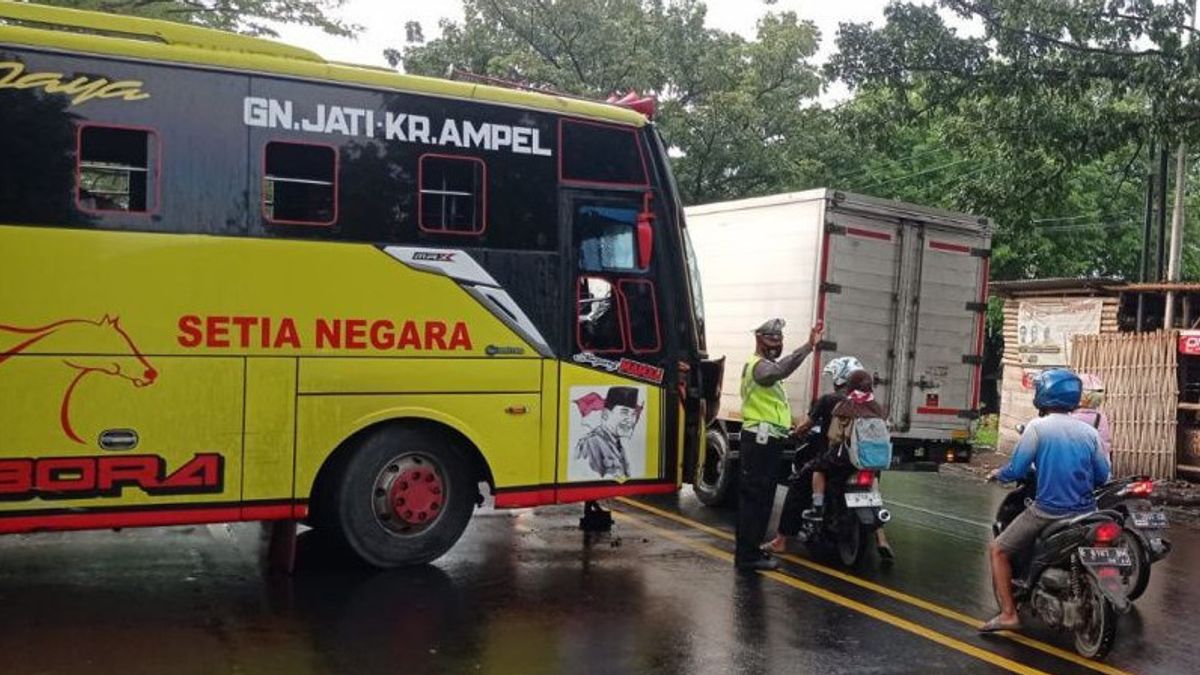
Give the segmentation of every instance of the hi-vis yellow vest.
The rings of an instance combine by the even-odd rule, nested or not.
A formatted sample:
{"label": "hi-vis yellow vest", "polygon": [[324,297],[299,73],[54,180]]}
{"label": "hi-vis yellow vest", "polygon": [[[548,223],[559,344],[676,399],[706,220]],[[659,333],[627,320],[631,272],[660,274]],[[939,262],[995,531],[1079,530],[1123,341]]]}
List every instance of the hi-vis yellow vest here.
{"label": "hi-vis yellow vest", "polygon": [[769,387],[760,386],[753,378],[753,369],[762,358],[754,354],[743,369],[741,385],[742,409],[743,425],[748,426],[766,422],[772,426],[774,434],[778,436],[786,436],[790,428],[792,419],[788,398],[781,379]]}

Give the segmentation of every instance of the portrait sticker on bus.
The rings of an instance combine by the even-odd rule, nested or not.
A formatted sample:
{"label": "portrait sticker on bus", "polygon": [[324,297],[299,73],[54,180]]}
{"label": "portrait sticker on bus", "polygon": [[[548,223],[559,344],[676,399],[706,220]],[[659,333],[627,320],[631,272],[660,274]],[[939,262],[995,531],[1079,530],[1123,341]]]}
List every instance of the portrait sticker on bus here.
{"label": "portrait sticker on bus", "polygon": [[569,454],[568,481],[585,481],[609,479],[620,481],[647,477],[646,464],[647,431],[643,415],[647,398],[646,386],[576,386],[570,388],[569,439],[567,450]]}
{"label": "portrait sticker on bus", "polygon": [[245,97],[243,105],[243,121],[246,126],[351,137],[382,138],[388,141],[501,152],[549,157],[553,155],[553,150],[543,144],[542,130],[532,127],[453,119],[434,120],[427,116],[395,111],[383,111],[380,115],[372,108],[317,103],[311,110],[299,110],[293,101],[261,97]]}

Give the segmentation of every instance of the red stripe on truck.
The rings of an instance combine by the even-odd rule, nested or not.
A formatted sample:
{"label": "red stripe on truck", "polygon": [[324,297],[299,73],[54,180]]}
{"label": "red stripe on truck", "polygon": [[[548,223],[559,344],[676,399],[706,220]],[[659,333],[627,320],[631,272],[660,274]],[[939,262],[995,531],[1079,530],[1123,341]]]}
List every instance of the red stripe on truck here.
{"label": "red stripe on truck", "polygon": [[[972,409],[978,410],[980,406],[983,364],[981,359],[974,369],[974,378],[971,403]],[[984,256],[981,261],[980,303],[988,303],[988,285],[990,269],[990,258]],[[985,326],[987,319],[986,311],[978,314],[978,320],[975,353],[982,357],[984,353]]]}
{"label": "red stripe on truck", "polygon": [[930,248],[936,250],[946,252],[968,255],[971,253],[971,247],[964,245],[931,240],[929,244]]}
{"label": "red stripe on truck", "polygon": [[[827,230],[823,236],[822,248],[820,262],[817,310],[817,323],[823,323],[826,315],[826,307],[827,295],[824,289],[828,274],[830,247],[830,235]],[[813,374],[811,387],[812,393],[812,401],[816,401],[819,395],[820,379],[822,367],[821,360],[821,351],[818,347],[813,350],[811,357],[813,362]]]}
{"label": "red stripe on truck", "polygon": [[916,411],[917,414],[926,415],[937,415],[956,416],[960,411],[954,408],[936,407],[918,407]]}
{"label": "red stripe on truck", "polygon": [[851,227],[847,227],[846,231],[848,235],[857,237],[892,242],[893,236],[889,233],[871,230]]}

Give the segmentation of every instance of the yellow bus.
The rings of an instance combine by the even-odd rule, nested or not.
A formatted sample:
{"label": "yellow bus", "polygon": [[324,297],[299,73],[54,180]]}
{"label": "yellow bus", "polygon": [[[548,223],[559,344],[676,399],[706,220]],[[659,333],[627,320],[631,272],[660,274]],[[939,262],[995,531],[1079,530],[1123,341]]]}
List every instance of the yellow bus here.
{"label": "yellow bus", "polygon": [[432,561],[457,541],[476,506],[523,507],[675,490],[696,464],[721,365],[705,359],[697,277],[663,143],[648,116],[626,106],[331,63],[301,48],[178,24],[0,1],[0,533],[259,520],[301,520],[332,533],[370,564],[392,566]]}

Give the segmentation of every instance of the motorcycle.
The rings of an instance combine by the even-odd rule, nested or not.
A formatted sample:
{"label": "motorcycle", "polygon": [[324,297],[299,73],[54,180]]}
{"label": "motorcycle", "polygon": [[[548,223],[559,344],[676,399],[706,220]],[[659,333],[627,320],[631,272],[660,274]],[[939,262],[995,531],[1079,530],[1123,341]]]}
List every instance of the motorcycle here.
{"label": "motorcycle", "polygon": [[[1128,612],[1132,605],[1121,579],[1132,565],[1132,552],[1123,544],[1125,531],[1121,524],[1123,516],[1115,510],[1094,512],[1053,522],[1041,532],[1032,548],[1011,557],[1013,574],[1012,591],[1018,607],[1026,606],[1048,626],[1073,632],[1075,651],[1088,658],[1101,659],[1109,652],[1115,639],[1118,615]],[[998,536],[1021,511],[1012,508],[1014,499],[1006,499],[998,509],[992,532]],[[1029,483],[1025,482],[1011,493],[1020,495]]]}
{"label": "motorcycle", "polygon": [[1122,544],[1130,549],[1132,565],[1128,574],[1122,576],[1129,600],[1136,600],[1144,593],[1149,581],[1152,564],[1162,560],[1171,551],[1172,545],[1166,534],[1169,523],[1166,512],[1152,505],[1149,498],[1153,493],[1155,483],[1146,476],[1136,476],[1112,481],[1096,489],[1095,494],[1098,509],[1115,511],[1123,515],[1122,525],[1124,529]]}
{"label": "motorcycle", "polygon": [[[1155,485],[1147,475],[1113,479],[1093,491],[1098,510],[1120,513],[1123,530],[1123,545],[1131,551],[1131,566],[1120,575],[1128,599],[1134,601],[1141,597],[1148,585],[1152,565],[1166,557],[1173,547],[1165,532],[1170,525],[1167,515],[1161,508],[1154,507],[1150,501]],[[1032,470],[1018,490],[1010,493],[1001,508],[1014,516],[1034,500],[1036,488],[1036,472]],[[1018,432],[1023,433],[1026,425],[1017,425]]]}
{"label": "motorcycle", "polygon": [[[855,567],[862,562],[870,550],[875,531],[891,520],[891,514],[883,505],[881,494],[875,485],[875,471],[850,468],[831,472],[827,477],[825,507],[821,518],[801,518],[798,536],[813,553],[835,555],[844,566]],[[797,466],[789,480],[801,481],[803,486],[811,483],[811,466],[805,462],[803,466]],[[809,442],[803,442],[797,451],[797,464],[801,464],[801,458],[810,458]]]}
{"label": "motorcycle", "polygon": [[[1094,490],[1098,510],[1117,513],[1122,530],[1121,545],[1130,551],[1130,566],[1122,569],[1120,579],[1127,598],[1131,601],[1137,600],[1145,591],[1149,581],[1151,565],[1165,557],[1171,551],[1171,541],[1164,535],[1169,523],[1166,514],[1160,509],[1152,506],[1148,498],[1153,492],[1153,482],[1143,475],[1110,481]],[[1028,477],[1007,495],[1000,508],[1004,521],[1008,522],[1033,502],[1036,490],[1036,473],[1031,471]]]}

